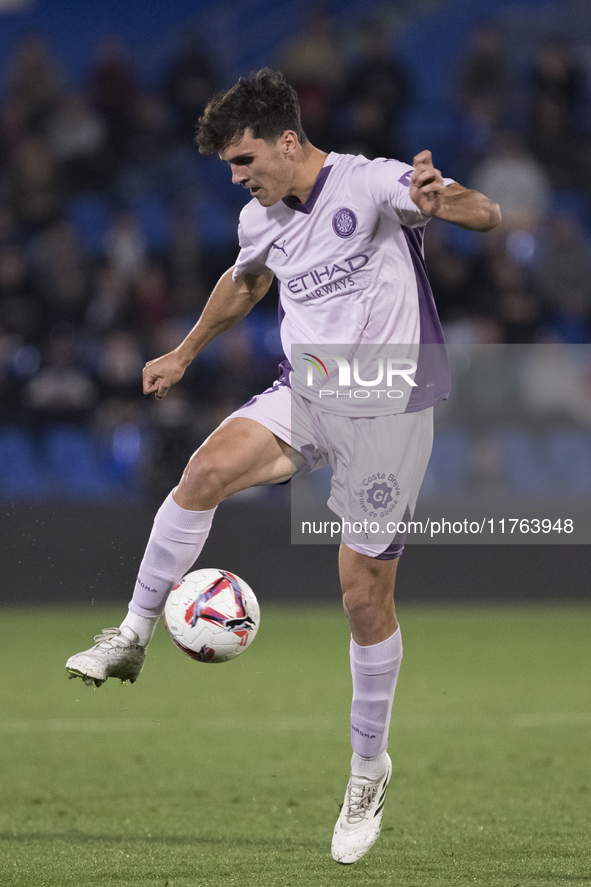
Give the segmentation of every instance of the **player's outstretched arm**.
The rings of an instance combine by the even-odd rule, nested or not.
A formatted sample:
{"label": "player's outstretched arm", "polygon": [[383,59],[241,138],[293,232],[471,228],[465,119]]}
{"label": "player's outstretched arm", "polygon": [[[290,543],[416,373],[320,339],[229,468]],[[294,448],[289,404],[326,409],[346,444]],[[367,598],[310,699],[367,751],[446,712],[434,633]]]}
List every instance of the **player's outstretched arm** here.
{"label": "player's outstretched arm", "polygon": [[218,281],[196,325],[182,342],[173,351],[147,363],[143,371],[143,394],[155,393],[156,399],[162,399],[171,387],[181,379],[187,367],[199,352],[216,337],[242,319],[267,292],[273,279],[273,272],[267,271],[261,275],[243,274],[234,281],[231,268]]}
{"label": "player's outstretched arm", "polygon": [[440,171],[434,168],[430,151],[426,150],[418,154],[413,161],[414,170],[410,178],[409,193],[412,200],[424,213],[449,221],[463,228],[486,232],[497,226],[502,219],[499,206],[481,193],[467,189],[457,183],[453,183],[446,186]]}

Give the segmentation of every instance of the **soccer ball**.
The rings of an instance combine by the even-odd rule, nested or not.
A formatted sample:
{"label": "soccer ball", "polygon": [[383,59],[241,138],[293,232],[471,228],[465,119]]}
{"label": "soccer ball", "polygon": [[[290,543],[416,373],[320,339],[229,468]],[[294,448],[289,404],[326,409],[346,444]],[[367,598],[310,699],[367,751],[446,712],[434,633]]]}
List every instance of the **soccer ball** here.
{"label": "soccer ball", "polygon": [[200,662],[215,663],[228,661],[235,658],[251,644],[258,630],[260,619],[259,605],[254,592],[242,579],[227,571],[215,569],[202,569],[187,574],[172,590],[166,602],[164,614],[166,626],[173,641],[186,655]]}

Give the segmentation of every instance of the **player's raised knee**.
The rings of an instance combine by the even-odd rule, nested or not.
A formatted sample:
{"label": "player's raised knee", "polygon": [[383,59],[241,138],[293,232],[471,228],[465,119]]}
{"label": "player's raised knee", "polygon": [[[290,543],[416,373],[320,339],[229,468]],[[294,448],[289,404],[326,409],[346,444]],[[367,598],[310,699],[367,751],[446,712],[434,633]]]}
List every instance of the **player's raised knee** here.
{"label": "player's raised knee", "polygon": [[[225,498],[226,490],[231,479],[227,465],[219,454],[197,451],[191,458],[184,472],[175,496],[177,503],[183,507],[189,507],[196,510],[204,510],[214,507]],[[183,502],[190,503],[185,506]]]}

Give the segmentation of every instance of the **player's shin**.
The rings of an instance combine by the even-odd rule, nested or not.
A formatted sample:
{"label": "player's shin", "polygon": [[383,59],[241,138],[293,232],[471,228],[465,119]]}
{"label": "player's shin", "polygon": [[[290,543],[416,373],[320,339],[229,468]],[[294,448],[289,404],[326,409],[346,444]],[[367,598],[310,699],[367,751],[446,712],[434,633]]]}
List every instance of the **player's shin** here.
{"label": "player's shin", "polygon": [[402,647],[400,627],[394,634],[381,643],[368,646],[360,646],[351,638],[350,655],[353,684],[353,697],[351,711],[351,740],[353,748],[352,771],[370,777],[377,776],[380,768],[384,768],[392,706],[402,657]]}
{"label": "player's shin", "polygon": [[129,604],[129,612],[120,627],[123,632],[135,632],[141,646],[146,647],[152,636],[168,595],[172,588],[194,564],[207,540],[216,508],[205,511],[191,511],[176,505],[171,492],[155,516],[153,527],[138,574],[132,599]]}

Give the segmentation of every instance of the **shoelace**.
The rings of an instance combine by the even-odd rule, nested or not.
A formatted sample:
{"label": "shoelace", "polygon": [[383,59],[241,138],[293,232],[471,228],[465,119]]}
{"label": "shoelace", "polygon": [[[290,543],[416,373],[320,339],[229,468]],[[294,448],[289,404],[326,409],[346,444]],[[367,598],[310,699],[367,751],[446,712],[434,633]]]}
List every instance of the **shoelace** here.
{"label": "shoelace", "polygon": [[359,783],[351,779],[347,792],[347,807],[346,818],[349,823],[354,824],[364,819],[367,812],[374,800],[378,790],[379,780],[366,783]]}
{"label": "shoelace", "polygon": [[127,646],[130,644],[129,640],[123,635],[118,627],[104,628],[101,634],[95,636],[94,639],[96,646],[100,646],[104,649],[112,649],[116,647]]}

